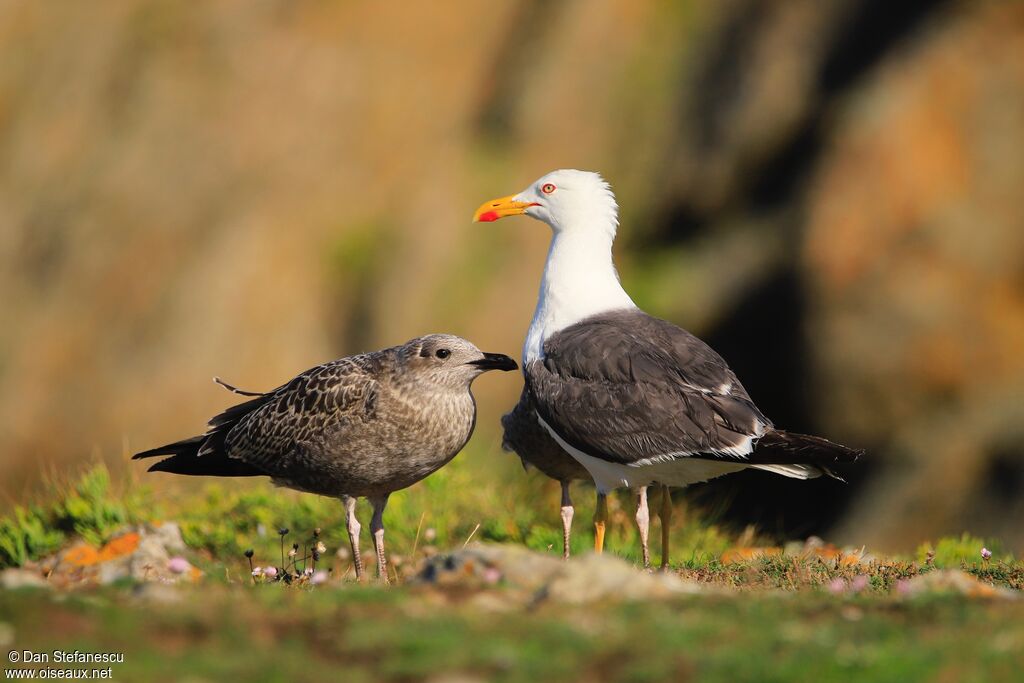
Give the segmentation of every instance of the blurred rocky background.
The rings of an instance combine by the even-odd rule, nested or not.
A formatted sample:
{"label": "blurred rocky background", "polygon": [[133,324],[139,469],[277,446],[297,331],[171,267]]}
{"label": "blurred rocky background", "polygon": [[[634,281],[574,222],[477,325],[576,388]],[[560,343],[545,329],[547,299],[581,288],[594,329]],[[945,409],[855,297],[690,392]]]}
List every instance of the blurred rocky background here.
{"label": "blurred rocky background", "polygon": [[[207,380],[215,373],[247,389],[268,388],[314,363],[437,330],[462,334],[485,348],[516,354],[532,313],[549,231],[526,218],[475,226],[468,218],[482,200],[519,190],[546,171],[563,166],[599,170],[614,184],[623,210],[617,259],[624,283],[642,306],[703,336],[730,361],[764,411],[781,427],[819,432],[870,451],[848,484],[798,482],[748,472],[691,490],[712,514],[789,536],[828,532],[835,539],[895,549],[960,530],[997,536],[1024,551],[1024,179],[1024,3],[1007,1],[757,0],[675,3],[630,0],[413,3],[351,3],[262,1],[53,3],[17,0],[0,4],[0,505],[23,500],[40,480],[96,457],[123,469],[129,452],[189,434],[231,399]],[[519,396],[518,378],[480,380],[481,419],[469,459],[483,489],[523,478],[513,458],[498,453],[498,417]]]}

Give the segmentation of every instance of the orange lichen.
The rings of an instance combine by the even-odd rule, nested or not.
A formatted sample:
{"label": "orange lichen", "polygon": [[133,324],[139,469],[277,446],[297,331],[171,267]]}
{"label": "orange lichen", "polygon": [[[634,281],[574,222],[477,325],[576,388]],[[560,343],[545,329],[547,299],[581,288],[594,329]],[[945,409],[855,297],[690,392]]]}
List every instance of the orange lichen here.
{"label": "orange lichen", "polygon": [[140,540],[139,534],[134,532],[129,532],[111,540],[100,549],[99,553],[99,561],[107,561],[119,558],[133,553],[138,547]]}
{"label": "orange lichen", "polygon": [[782,549],[777,547],[742,547],[726,550],[721,556],[720,561],[724,564],[740,563],[763,557],[778,556],[782,555]]}
{"label": "orange lichen", "polygon": [[120,558],[131,554],[137,549],[140,540],[139,533],[129,532],[113,539],[98,549],[83,543],[68,550],[62,560],[67,564],[74,567],[85,567]]}
{"label": "orange lichen", "polygon": [[75,567],[82,567],[94,565],[100,561],[98,552],[95,548],[83,544],[69,549],[63,558],[64,562]]}

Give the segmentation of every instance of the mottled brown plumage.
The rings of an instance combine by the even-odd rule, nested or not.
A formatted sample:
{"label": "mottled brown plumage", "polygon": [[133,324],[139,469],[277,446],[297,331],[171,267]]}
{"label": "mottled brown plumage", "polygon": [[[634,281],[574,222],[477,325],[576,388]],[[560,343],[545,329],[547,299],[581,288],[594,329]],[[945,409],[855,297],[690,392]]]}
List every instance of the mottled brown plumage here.
{"label": "mottled brown plumage", "polygon": [[504,450],[516,453],[523,463],[524,467],[532,466],[545,475],[559,482],[590,481],[591,477],[585,468],[562,448],[540,424],[528,390],[524,387],[517,405],[502,417],[501,423],[504,429],[502,446]]}
{"label": "mottled brown plumage", "polygon": [[571,526],[574,510],[570,494],[570,484],[576,480],[590,481],[591,477],[585,468],[565,451],[540,424],[528,390],[524,387],[519,401],[513,410],[503,416],[501,420],[504,432],[502,445],[504,450],[514,452],[519,456],[524,467],[533,466],[547,476],[559,482],[561,487],[560,515],[563,523],[563,557],[567,559],[570,555]]}
{"label": "mottled brown plumage", "polygon": [[[389,494],[421,480],[450,461],[468,441],[475,425],[476,407],[469,385],[480,374],[489,369],[515,370],[516,363],[502,354],[485,354],[465,340],[449,335],[428,335],[395,347],[332,361],[303,372],[288,383],[264,394],[234,391],[257,397],[228,409],[211,419],[204,434],[134,455],[134,459],[170,455],[149,469],[187,475],[240,476],[269,476],[276,484],[307,492],[341,498],[368,497],[375,506],[375,526],[380,526],[379,568],[383,572],[382,525],[378,522]],[[358,537],[359,523],[354,521],[354,507],[347,504],[350,536]],[[354,553],[358,559],[357,541],[353,539]]]}

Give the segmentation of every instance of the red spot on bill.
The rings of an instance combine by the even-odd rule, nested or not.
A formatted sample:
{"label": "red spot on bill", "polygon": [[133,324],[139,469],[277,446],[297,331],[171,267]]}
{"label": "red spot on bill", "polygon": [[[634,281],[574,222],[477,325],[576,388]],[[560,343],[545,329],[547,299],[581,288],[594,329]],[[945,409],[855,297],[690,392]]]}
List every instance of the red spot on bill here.
{"label": "red spot on bill", "polygon": [[500,217],[496,211],[489,211],[481,214],[477,219],[481,222],[492,222],[498,220]]}

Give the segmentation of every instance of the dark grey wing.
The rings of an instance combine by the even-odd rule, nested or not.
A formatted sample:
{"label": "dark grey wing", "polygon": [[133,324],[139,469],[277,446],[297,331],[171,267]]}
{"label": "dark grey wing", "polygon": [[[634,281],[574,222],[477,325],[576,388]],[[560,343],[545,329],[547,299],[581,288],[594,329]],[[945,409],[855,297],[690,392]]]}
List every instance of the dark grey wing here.
{"label": "dark grey wing", "polygon": [[634,309],[599,314],[558,332],[545,342],[543,359],[530,362],[524,370],[538,413],[561,438],[586,454],[620,464],[655,462],[689,455],[737,460],[750,452],[757,437],[772,426],[769,420],[759,411],[723,359],[699,339],[684,330]]}
{"label": "dark grey wing", "polygon": [[325,434],[330,433],[333,438],[343,438],[345,425],[354,421],[364,422],[373,420],[376,412],[377,383],[374,379],[383,360],[378,354],[366,354],[342,359],[315,367],[297,376],[287,384],[263,397],[260,406],[244,417],[228,432],[225,445],[228,456],[258,467],[270,474],[286,474],[294,456],[306,449],[320,447]]}

